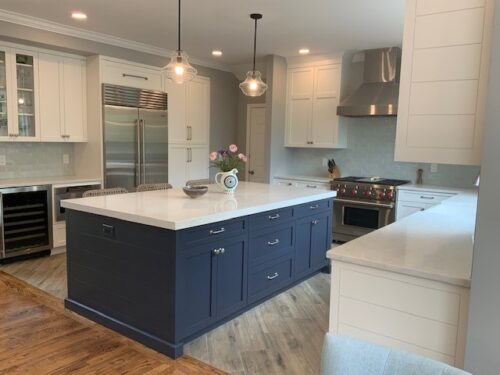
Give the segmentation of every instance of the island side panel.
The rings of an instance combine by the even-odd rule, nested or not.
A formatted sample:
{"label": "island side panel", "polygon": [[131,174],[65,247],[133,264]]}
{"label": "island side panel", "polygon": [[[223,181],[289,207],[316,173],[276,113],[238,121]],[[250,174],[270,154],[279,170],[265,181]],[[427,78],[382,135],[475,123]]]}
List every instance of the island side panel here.
{"label": "island side panel", "polygon": [[175,282],[175,232],[163,229],[67,209],[67,246],[68,296],[65,302],[66,307],[172,357],[179,355],[183,349],[174,344],[175,326],[174,304]]}

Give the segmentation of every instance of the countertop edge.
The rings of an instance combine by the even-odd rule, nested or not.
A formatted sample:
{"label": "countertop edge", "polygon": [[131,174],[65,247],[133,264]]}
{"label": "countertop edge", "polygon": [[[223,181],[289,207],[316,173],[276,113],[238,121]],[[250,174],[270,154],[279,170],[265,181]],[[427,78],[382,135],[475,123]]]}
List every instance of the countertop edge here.
{"label": "countertop edge", "polygon": [[62,207],[82,212],[104,216],[126,221],[163,228],[170,230],[180,230],[232,219],[264,212],[268,211],[302,204],[324,199],[331,199],[335,197],[335,192],[326,190],[310,196],[295,198],[280,202],[239,209],[233,211],[221,212],[194,219],[182,220],[176,222],[159,219],[152,217],[127,213],[106,209],[96,207],[92,207],[77,203],[78,200],[66,200],[61,202]]}
{"label": "countertop edge", "polygon": [[465,288],[470,288],[471,280],[452,276],[435,274],[410,268],[400,267],[392,265],[349,257],[341,255],[333,254],[330,249],[326,256],[333,261],[338,261],[346,263],[369,267],[383,271],[387,271],[409,276],[431,280]]}

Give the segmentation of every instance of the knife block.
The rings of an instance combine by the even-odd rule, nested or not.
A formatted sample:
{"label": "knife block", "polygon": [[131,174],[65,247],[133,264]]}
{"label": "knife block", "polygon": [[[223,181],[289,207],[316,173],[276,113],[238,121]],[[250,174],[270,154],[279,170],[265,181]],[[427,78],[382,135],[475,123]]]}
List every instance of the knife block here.
{"label": "knife block", "polygon": [[332,171],[333,172],[329,172],[329,176],[333,181],[333,179],[341,177],[340,171],[338,167],[339,166],[335,166]]}

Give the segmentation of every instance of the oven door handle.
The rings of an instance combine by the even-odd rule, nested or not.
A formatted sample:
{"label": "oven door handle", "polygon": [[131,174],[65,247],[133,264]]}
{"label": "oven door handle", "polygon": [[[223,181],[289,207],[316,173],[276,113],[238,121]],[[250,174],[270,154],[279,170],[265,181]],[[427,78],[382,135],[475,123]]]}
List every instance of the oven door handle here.
{"label": "oven door handle", "polygon": [[359,201],[355,200],[351,200],[335,198],[334,201],[335,202],[343,203],[356,204],[370,206],[379,207],[390,208],[394,208],[394,203],[378,203]]}

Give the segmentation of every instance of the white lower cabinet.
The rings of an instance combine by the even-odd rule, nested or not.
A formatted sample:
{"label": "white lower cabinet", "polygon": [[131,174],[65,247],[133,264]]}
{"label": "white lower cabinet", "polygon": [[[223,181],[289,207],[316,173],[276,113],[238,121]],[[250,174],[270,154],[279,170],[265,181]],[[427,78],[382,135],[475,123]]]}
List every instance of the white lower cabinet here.
{"label": "white lower cabinet", "polygon": [[180,187],[185,186],[186,182],[190,180],[206,179],[209,178],[209,150],[208,146],[202,145],[181,145],[169,144],[169,183],[175,187]]}
{"label": "white lower cabinet", "polygon": [[40,121],[41,125],[41,142],[85,142],[87,138],[87,117],[86,94],[86,62],[84,58],[72,58],[58,55],[39,53],[39,62]]}
{"label": "white lower cabinet", "polygon": [[331,190],[330,182],[326,179],[322,182],[315,180],[309,180],[305,178],[300,179],[281,177],[274,177],[274,184],[282,186],[288,186],[292,187],[303,188],[323,190]]}
{"label": "white lower cabinet", "polygon": [[430,208],[440,204],[442,201],[451,197],[456,194],[452,192],[435,192],[433,191],[420,189],[408,190],[401,188],[398,190],[396,210],[396,220],[399,220],[405,217]]}

